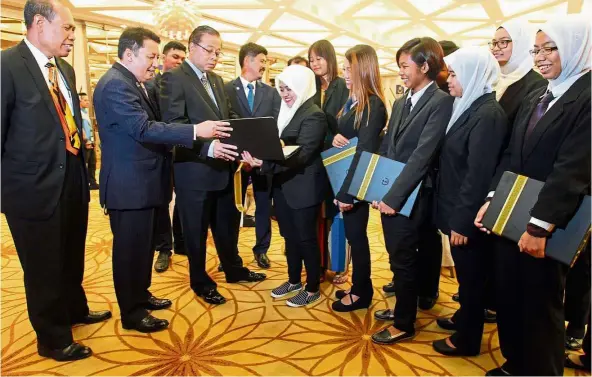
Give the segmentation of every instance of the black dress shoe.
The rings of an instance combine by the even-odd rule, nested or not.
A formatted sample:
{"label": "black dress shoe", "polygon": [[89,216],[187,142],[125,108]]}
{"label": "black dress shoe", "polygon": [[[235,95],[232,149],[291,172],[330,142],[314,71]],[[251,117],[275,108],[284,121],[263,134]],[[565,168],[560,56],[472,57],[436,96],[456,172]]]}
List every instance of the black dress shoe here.
{"label": "black dress shoe", "polygon": [[566,336],[565,343],[565,348],[573,351],[577,351],[581,349],[583,344],[583,339],[579,339],[574,337],[568,336]]}
{"label": "black dress shoe", "polygon": [[404,340],[413,338],[415,336],[415,332],[401,332],[394,336],[388,331],[388,328],[386,328],[374,334],[373,334],[371,338],[374,343],[383,344],[394,344]]}
{"label": "black dress shoe", "polygon": [[394,310],[390,309],[386,309],[382,310],[377,310],[374,314],[375,319],[380,320],[390,321],[394,321]]}
{"label": "black dress shoe", "polygon": [[392,281],[382,287],[383,291],[386,293],[395,293],[395,284],[393,279]]}
{"label": "black dress shoe", "polygon": [[479,355],[479,352],[475,353],[468,353],[460,351],[458,348],[453,348],[448,345],[445,338],[440,340],[437,340],[432,343],[433,349],[437,352],[444,355],[451,356],[475,356]]}
{"label": "black dress shoe", "polygon": [[127,326],[126,324],[122,324],[123,328],[130,330],[135,330],[144,333],[148,333],[157,332],[165,329],[169,326],[169,322],[163,319],[159,319],[151,315],[148,315],[135,325]]}
{"label": "black dress shoe", "polygon": [[484,311],[484,322],[487,323],[496,323],[497,321],[497,313],[490,310],[486,309]]}
{"label": "black dress shoe", "polygon": [[488,376],[511,376],[511,374],[503,369],[502,367],[499,367],[488,371],[485,375]]}
{"label": "black dress shoe", "polygon": [[346,290],[337,290],[335,293],[335,295],[336,299],[340,300],[348,294]]}
{"label": "black dress shoe", "polygon": [[89,309],[89,313],[85,316],[79,320],[74,321],[73,324],[92,324],[101,322],[106,320],[112,318],[112,313],[109,311],[90,311]]}
{"label": "black dress shoe", "polygon": [[452,331],[456,330],[456,325],[452,320],[451,318],[438,318],[436,321],[438,326],[443,329]]}
{"label": "black dress shoe", "polygon": [[165,299],[160,299],[153,296],[151,296],[148,300],[147,304],[146,304],[145,308],[149,310],[160,310],[164,309],[169,308],[172,304],[171,300]]}
{"label": "black dress shoe", "polygon": [[[569,354],[566,354],[565,357],[564,366],[568,368],[590,372],[591,370],[591,366],[589,365],[583,365],[585,364],[580,365],[576,363],[569,358]],[[581,362],[583,363],[582,358],[583,355],[576,355],[576,357],[579,357]]]}
{"label": "black dress shoe", "polygon": [[154,266],[155,271],[160,273],[166,271],[169,267],[170,261],[172,254],[170,251],[160,251]]}
{"label": "black dress shoe", "polygon": [[458,292],[452,295],[452,300],[456,302],[459,302],[459,294]]}
{"label": "black dress shoe", "polygon": [[418,307],[423,310],[428,310],[432,309],[435,305],[439,296],[438,292],[435,297],[419,297],[418,300]]}
{"label": "black dress shoe", "polygon": [[43,357],[51,358],[57,361],[63,362],[66,361],[71,361],[83,359],[92,356],[92,350],[88,347],[82,345],[78,343],[73,343],[68,346],[62,349],[51,349],[42,345],[38,344],[38,354]]}
{"label": "black dress shoe", "polygon": [[258,266],[263,269],[267,269],[270,268],[270,261],[267,255],[267,253],[261,253],[259,254],[255,254],[255,259],[257,263]]}
{"label": "black dress shoe", "polygon": [[266,275],[262,273],[257,273],[252,271],[248,271],[250,272],[241,278],[237,279],[226,279],[227,283],[250,282],[257,282],[262,281],[266,279]]}
{"label": "black dress shoe", "polygon": [[332,309],[337,312],[348,312],[360,309],[365,309],[369,307],[372,301],[372,296],[359,297],[357,301],[354,301],[351,293],[347,293],[350,297],[351,305],[344,304],[340,301],[336,301],[332,303]]}
{"label": "black dress shoe", "polygon": [[218,266],[218,272],[224,272],[222,264],[220,263]]}
{"label": "black dress shoe", "polygon": [[218,292],[216,288],[208,288],[210,289],[206,289],[199,293],[197,293],[198,296],[203,298],[206,302],[211,304],[216,305],[224,304],[227,300]]}
{"label": "black dress shoe", "polygon": [[256,225],[255,217],[253,216],[245,215],[243,219],[243,227],[255,227]]}

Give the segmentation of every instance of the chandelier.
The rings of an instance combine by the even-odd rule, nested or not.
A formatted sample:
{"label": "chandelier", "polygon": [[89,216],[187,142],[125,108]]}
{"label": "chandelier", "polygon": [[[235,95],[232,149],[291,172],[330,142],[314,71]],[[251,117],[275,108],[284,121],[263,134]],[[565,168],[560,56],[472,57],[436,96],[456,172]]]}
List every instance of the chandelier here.
{"label": "chandelier", "polygon": [[156,7],[154,11],[154,18],[156,26],[163,37],[175,40],[187,40],[192,32],[199,24],[200,18],[200,14],[195,0],[157,0],[155,3]]}

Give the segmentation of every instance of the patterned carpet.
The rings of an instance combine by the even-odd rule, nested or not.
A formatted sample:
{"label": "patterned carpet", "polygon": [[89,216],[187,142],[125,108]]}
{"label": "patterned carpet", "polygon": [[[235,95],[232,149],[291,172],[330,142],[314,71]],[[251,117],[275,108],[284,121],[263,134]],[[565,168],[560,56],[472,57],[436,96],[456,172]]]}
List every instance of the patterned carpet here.
{"label": "patterned carpet", "polygon": [[[67,363],[59,363],[37,356],[35,336],[27,317],[21,267],[4,216],[1,221],[2,241],[1,289],[2,375],[283,375],[482,375],[502,362],[495,325],[486,325],[482,345],[482,354],[478,357],[455,358],[442,356],[433,351],[430,341],[446,337],[449,333],[437,327],[435,320],[438,316],[449,315],[458,307],[450,297],[457,289],[456,282],[445,274],[441,275],[440,298],[433,310],[418,313],[418,335],[413,341],[390,346],[376,346],[370,340],[370,335],[385,325],[373,319],[372,311],[393,306],[394,297],[387,298],[380,289],[391,277],[377,213],[373,213],[368,230],[372,250],[374,299],[371,309],[347,313],[333,313],[330,307],[336,287],[328,282],[322,283],[322,299],[310,308],[288,308],[282,300],[273,300],[269,291],[287,279],[287,271],[282,242],[275,223],[270,257],[273,263],[266,281],[255,284],[226,284],[222,273],[217,272],[217,260],[213,242],[208,245],[208,270],[218,283],[221,292],[229,301],[222,306],[211,306],[198,299],[190,289],[186,256],[174,256],[172,268],[162,274],[153,274],[152,292],[158,297],[173,299],[173,307],[156,314],[171,321],[170,330],[153,334],[143,334],[122,329],[112,281],[111,266],[111,249],[112,237],[107,218],[97,204],[97,191],[93,191],[86,254],[86,268],[84,285],[92,310],[113,310],[114,318],[104,323],[86,326],[77,326],[73,330],[75,340],[92,347],[95,355],[85,360]],[[253,228],[241,229],[240,251],[244,261],[254,268],[251,250],[255,237]],[[573,370],[566,369],[566,374],[573,374]]]}

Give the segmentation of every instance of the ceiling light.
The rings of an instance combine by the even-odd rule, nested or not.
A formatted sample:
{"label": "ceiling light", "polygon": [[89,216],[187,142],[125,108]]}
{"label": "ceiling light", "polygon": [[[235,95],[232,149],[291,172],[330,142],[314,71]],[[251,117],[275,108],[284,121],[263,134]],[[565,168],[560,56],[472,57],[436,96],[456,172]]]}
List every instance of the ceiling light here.
{"label": "ceiling light", "polygon": [[161,35],[169,39],[184,40],[188,39],[195,26],[199,24],[201,16],[194,1],[184,0],[159,0],[154,11],[154,17],[155,23],[159,30]]}
{"label": "ceiling light", "polygon": [[280,9],[285,9],[286,7],[284,5],[280,5],[279,8]]}

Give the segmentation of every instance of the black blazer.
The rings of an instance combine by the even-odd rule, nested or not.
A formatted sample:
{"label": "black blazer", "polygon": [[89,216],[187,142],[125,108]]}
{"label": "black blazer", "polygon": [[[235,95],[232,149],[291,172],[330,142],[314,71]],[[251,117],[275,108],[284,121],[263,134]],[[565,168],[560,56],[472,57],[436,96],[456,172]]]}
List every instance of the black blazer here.
{"label": "black blazer", "polygon": [[436,188],[436,224],[441,231],[449,235],[451,230],[470,238],[481,232],[473,224],[475,216],[483,202],[483,198],[487,195],[490,183],[503,150],[502,146],[508,128],[506,115],[496,100],[494,92],[480,97],[463,113],[446,134],[440,153],[439,162],[439,171]]}
{"label": "black blazer", "polygon": [[387,113],[385,105],[381,99],[374,94],[369,97],[369,111],[367,107],[363,112],[359,129],[355,129],[356,108],[352,108],[347,114],[338,119],[338,133],[349,139],[358,137],[358,142],[353,160],[341,189],[336,197],[340,202],[353,204],[354,198],[347,193],[362,151],[366,151],[372,153],[376,153],[380,145],[381,140],[380,135],[386,124],[387,118]]}
{"label": "black blazer", "polygon": [[[66,154],[64,133],[46,81],[32,53],[23,40],[18,45],[0,52],[1,80],[1,208],[3,213],[28,219],[46,219],[52,215],[59,201],[65,177]],[[56,64],[72,94],[72,109],[78,132],[82,135],[82,123],[74,69],[64,60],[56,57]],[[86,170],[84,168],[83,187],[83,200],[87,203],[90,199],[87,181]],[[81,148],[78,156],[83,159],[84,148]]]}
{"label": "black blazer", "polygon": [[168,203],[169,188],[165,186],[165,182],[170,182],[170,161],[169,157],[171,145],[182,144],[190,147],[194,145],[194,130],[192,125],[180,124],[166,124],[158,121],[158,112],[153,100],[146,94],[133,74],[118,62],[100,78],[97,84],[93,98],[102,146],[102,162],[100,174],[100,204],[108,209],[121,210],[134,210],[161,206]]}
{"label": "black blazer", "polygon": [[[394,102],[387,133],[384,137],[380,148],[379,154],[406,164],[400,175],[395,181],[382,201],[395,210],[400,210],[419,182],[423,180],[425,185],[431,186],[433,182],[426,182],[434,179],[434,173],[430,172],[433,161],[437,159],[438,152],[446,130],[451,115],[454,98],[440,90],[435,82],[428,87],[405,120],[401,125],[401,119],[407,94]],[[429,179],[424,180],[429,174]]]}
{"label": "black blazer", "polygon": [[299,151],[288,159],[280,163],[265,161],[261,169],[261,174],[273,174],[273,186],[280,186],[291,209],[301,209],[320,204],[323,200],[328,186],[328,181],[320,154],[322,150],[324,136],[328,127],[325,114],[314,103],[314,99],[312,98],[303,103],[281,134],[281,139],[288,145],[301,145]]}
{"label": "black blazer", "polygon": [[321,107],[321,83],[320,78],[316,77],[316,83],[317,91],[314,97],[314,103],[324,111],[327,117],[328,127],[327,137],[324,144],[324,149],[331,148],[332,139],[338,132],[338,126],[337,115],[345,104],[349,97],[349,91],[343,78],[339,77],[336,78],[330,83],[325,92],[325,99]]}
{"label": "black blazer", "polygon": [[[208,72],[207,76],[216,99],[217,107],[213,102],[197,75],[186,61],[178,67],[163,74],[161,83],[160,106],[163,121],[168,122],[197,124],[209,120],[222,120],[239,117],[233,111],[226,95],[221,77],[212,72]],[[201,148],[190,148],[175,147],[173,164],[175,183],[175,187],[205,191],[217,191],[225,189],[229,182],[235,164],[212,158],[207,156],[211,141],[206,141]]]}
{"label": "black blazer", "polygon": [[[524,77],[508,87],[499,101],[499,103],[505,112],[508,118],[508,123],[510,130],[513,126],[518,111],[525,98],[532,92],[548,85],[548,81],[544,79],[541,75],[533,70],[530,70]],[[504,147],[506,146],[510,136],[511,136],[511,132],[508,135],[508,139]]]}
{"label": "black blazer", "polygon": [[150,98],[154,100],[156,109],[159,114],[160,119],[160,105],[159,101],[161,84],[162,78],[162,73],[158,72],[153,79],[148,81],[144,84],[149,94]]}
{"label": "black blazer", "polygon": [[573,216],[583,196],[590,192],[591,151],[590,147],[591,131],[591,94],[590,83],[591,75],[589,71],[574,83],[552,106],[539,121],[529,138],[525,141],[525,133],[532,113],[547,88],[541,88],[534,91],[526,98],[517,115],[509,146],[504,153],[490,188],[494,190],[504,171],[508,170],[546,183],[539,194],[537,202],[531,212],[531,216],[563,228]]}
{"label": "black blazer", "polygon": [[281,99],[277,90],[270,86],[260,82],[256,82],[254,101],[253,112],[249,109],[248,101],[240,77],[225,84],[224,88],[227,96],[229,98],[232,109],[242,118],[255,117],[263,117],[272,116],[277,120],[280,109]]}

